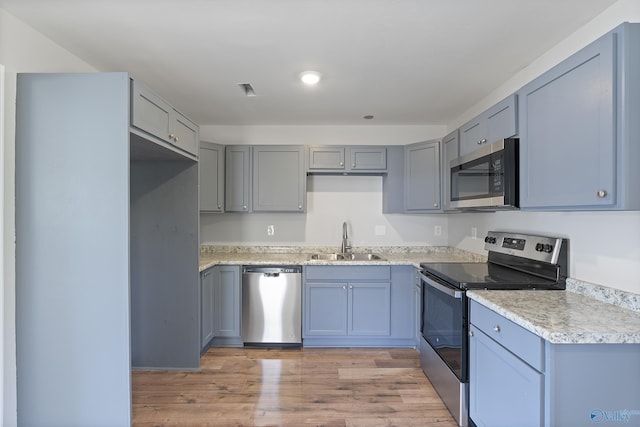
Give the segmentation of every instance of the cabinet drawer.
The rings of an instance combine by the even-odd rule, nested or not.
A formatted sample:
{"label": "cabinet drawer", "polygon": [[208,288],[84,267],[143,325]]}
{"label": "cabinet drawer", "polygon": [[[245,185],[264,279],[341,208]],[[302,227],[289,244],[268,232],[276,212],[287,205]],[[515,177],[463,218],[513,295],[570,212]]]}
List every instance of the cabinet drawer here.
{"label": "cabinet drawer", "polygon": [[391,270],[389,266],[306,266],[304,270],[306,280],[342,280],[340,281],[356,280],[360,281],[365,280],[390,280],[391,274]]}
{"label": "cabinet drawer", "polygon": [[529,364],[533,367],[540,371],[544,371],[544,343],[543,339],[528,331],[518,325],[495,312],[474,301],[470,301],[470,322],[494,340]]}

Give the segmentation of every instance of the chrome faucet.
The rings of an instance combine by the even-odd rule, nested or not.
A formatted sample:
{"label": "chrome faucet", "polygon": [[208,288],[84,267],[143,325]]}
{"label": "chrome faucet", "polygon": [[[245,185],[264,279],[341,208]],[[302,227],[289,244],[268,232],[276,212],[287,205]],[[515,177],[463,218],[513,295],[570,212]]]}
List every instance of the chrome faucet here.
{"label": "chrome faucet", "polygon": [[341,253],[350,253],[352,249],[351,245],[349,244],[347,228],[347,223],[343,221],[343,231],[341,249]]}

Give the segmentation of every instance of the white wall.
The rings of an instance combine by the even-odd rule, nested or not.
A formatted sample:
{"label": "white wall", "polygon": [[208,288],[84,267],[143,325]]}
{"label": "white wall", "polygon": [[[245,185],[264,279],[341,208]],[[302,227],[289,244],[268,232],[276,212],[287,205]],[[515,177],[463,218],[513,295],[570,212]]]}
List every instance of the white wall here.
{"label": "white wall", "polygon": [[[479,236],[492,229],[513,230],[557,234],[570,238],[570,276],[579,279],[633,292],[640,293],[640,212],[498,212],[488,213],[453,215],[449,216],[449,245],[483,253],[482,240],[471,240],[471,227],[477,227]],[[640,22],[640,0],[620,0],[588,24],[546,53],[499,88],[480,103],[459,117],[449,128],[453,129],[522,86],[624,21]]]}
{"label": "white wall", "polygon": [[[245,243],[275,245],[341,245],[342,223],[347,220],[352,245],[358,246],[447,245],[445,234],[447,219],[445,215],[386,215],[382,213],[382,178],[378,176],[309,176],[308,181],[308,206],[306,214],[201,214],[201,242],[215,244]],[[445,126],[212,126],[201,126],[201,139],[222,144],[280,144],[327,145],[331,144],[378,145],[405,144],[439,138],[445,134]],[[267,225],[275,225],[275,235],[267,236]],[[434,228],[438,224],[444,232],[439,236],[434,235]],[[385,235],[376,234],[376,225],[380,233],[381,225],[384,229]]]}
{"label": "white wall", "polygon": [[2,425],[7,426],[16,425],[16,369],[15,346],[15,208],[14,204],[15,192],[15,116],[16,74],[22,72],[91,72],[97,70],[73,55],[0,8],[0,64],[5,65],[5,91],[4,168],[4,240],[3,244],[4,256],[4,288],[2,293],[4,313],[2,321],[4,335],[3,348],[4,362],[3,368],[4,380],[2,389],[3,412]]}

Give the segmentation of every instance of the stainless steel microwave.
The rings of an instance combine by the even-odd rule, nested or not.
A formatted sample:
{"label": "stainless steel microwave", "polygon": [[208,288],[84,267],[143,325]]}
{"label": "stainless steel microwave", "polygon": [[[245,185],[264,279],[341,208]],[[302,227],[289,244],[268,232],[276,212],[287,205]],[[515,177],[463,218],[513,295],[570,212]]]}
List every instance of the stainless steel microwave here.
{"label": "stainless steel microwave", "polygon": [[450,196],[450,206],[453,208],[475,210],[490,210],[517,209],[519,205],[519,160],[518,139],[514,138],[500,140],[480,148],[471,153],[451,161],[450,166],[451,189]]}

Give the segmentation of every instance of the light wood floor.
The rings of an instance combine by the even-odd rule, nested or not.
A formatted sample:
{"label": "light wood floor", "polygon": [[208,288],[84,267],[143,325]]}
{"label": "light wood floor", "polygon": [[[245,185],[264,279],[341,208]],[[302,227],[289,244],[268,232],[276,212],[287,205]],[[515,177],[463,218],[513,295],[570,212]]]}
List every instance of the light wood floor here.
{"label": "light wood floor", "polygon": [[201,372],[133,372],[133,426],[167,426],[171,425],[194,426],[367,426],[417,426],[456,427],[455,422],[419,367],[418,353],[412,349],[243,349],[215,348],[208,351],[201,359]]}

